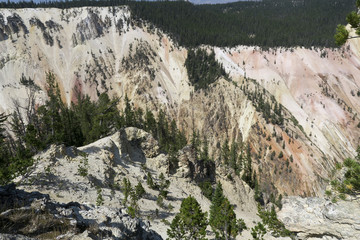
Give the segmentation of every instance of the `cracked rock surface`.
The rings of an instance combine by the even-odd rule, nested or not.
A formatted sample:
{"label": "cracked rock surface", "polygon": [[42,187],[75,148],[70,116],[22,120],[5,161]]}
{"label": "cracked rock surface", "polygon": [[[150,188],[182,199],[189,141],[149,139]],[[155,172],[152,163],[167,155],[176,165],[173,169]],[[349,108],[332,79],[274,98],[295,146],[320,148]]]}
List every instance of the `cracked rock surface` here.
{"label": "cracked rock surface", "polygon": [[286,197],[283,202],[283,208],[278,214],[279,219],[284,223],[287,229],[298,233],[299,239],[342,239],[355,240],[360,239],[360,204],[359,200],[349,201],[341,201],[334,203],[328,200],[319,198]]}

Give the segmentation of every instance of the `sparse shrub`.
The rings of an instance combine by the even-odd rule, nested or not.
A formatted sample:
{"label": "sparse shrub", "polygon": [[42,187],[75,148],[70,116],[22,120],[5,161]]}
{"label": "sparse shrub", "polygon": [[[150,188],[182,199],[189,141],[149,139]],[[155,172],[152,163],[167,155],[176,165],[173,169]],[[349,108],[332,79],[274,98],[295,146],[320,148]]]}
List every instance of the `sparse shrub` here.
{"label": "sparse shrub", "polygon": [[165,177],[163,173],[161,173],[159,177],[160,183],[158,184],[159,194],[161,196],[166,199],[168,194],[168,189],[170,185],[170,181],[167,179],[165,179]]}
{"label": "sparse shrub", "polygon": [[210,181],[199,182],[199,186],[201,189],[201,191],[204,196],[210,200],[211,200],[212,196],[214,190]]}
{"label": "sparse shrub", "polygon": [[338,162],[335,164],[335,168],[338,170],[342,169],[342,164]]}
{"label": "sparse shrub", "polygon": [[326,190],[325,193],[327,197],[330,197],[332,194],[333,193],[329,190]]}
{"label": "sparse shrub", "polygon": [[130,206],[128,206],[127,209],[127,213],[133,218],[137,217],[136,216],[136,211],[134,207]]}
{"label": "sparse shrub", "polygon": [[156,202],[159,207],[164,208],[164,200],[162,196],[160,195],[159,195]]}
{"label": "sparse shrub", "polygon": [[103,197],[102,196],[102,189],[99,187],[97,187],[97,196],[96,205],[98,206],[103,205],[104,201]]}
{"label": "sparse shrub", "polygon": [[154,190],[157,190],[158,188],[158,187],[154,182],[154,181],[150,172],[148,172],[147,175],[147,183],[148,187]]}
{"label": "sparse shrub", "polygon": [[128,199],[128,198],[130,195],[132,191],[132,187],[130,181],[126,178],[124,176],[123,181],[122,188],[124,196],[123,203],[126,206]]}
{"label": "sparse shrub", "polygon": [[261,223],[259,222],[255,227],[251,228],[251,234],[254,240],[264,240],[264,236],[267,232],[265,226]]}
{"label": "sparse shrub", "polygon": [[346,200],[346,195],[344,193],[340,193],[342,194],[339,194],[339,198],[343,200]]}
{"label": "sparse shrub", "polygon": [[139,199],[143,197],[146,193],[145,190],[142,185],[141,182],[138,182],[138,183],[135,188],[135,192],[137,199]]}
{"label": "sparse shrub", "polygon": [[78,174],[83,177],[89,176],[88,175],[88,169],[89,167],[88,160],[85,156],[80,162],[80,165],[78,167]]}

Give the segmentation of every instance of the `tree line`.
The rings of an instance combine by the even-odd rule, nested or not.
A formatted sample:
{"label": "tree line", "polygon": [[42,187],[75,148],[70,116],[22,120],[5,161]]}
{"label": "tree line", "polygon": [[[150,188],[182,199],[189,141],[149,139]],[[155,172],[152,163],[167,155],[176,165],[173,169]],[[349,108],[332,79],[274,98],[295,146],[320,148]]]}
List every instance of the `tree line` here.
{"label": "tree line", "polygon": [[156,1],[152,2],[120,0],[97,1],[93,0],[79,0],[77,1],[60,1],[33,3],[35,2],[0,2],[0,8],[19,8],[52,7],[64,9],[74,7],[92,6],[101,7],[109,7],[128,4],[134,17],[137,22],[147,21],[160,28],[172,36],[181,45],[187,47],[194,47],[204,44],[219,46],[254,45],[265,47],[288,47],[299,46],[310,47],[314,46],[321,47],[336,47],[333,37],[337,23],[345,24],[345,14],[356,8],[353,0],[301,0],[297,1],[285,0],[243,1],[234,3],[210,5],[196,5],[183,1]]}

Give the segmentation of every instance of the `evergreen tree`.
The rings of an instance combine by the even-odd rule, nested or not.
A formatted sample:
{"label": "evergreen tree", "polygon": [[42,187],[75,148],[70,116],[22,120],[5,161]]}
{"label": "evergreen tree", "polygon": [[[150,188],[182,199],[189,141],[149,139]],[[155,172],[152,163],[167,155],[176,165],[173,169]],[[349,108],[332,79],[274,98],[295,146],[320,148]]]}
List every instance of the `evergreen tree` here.
{"label": "evergreen tree", "polygon": [[168,194],[168,189],[170,185],[170,181],[167,179],[165,179],[165,177],[163,173],[162,172],[159,176],[159,178],[160,182],[158,186],[159,190],[159,195],[166,199]]}
{"label": "evergreen tree", "polygon": [[172,222],[169,229],[167,231],[169,239],[174,239],[178,240],[182,239],[197,240],[205,240],[206,231],[207,223],[206,219],[208,214],[202,212],[200,205],[193,196],[189,196],[183,200],[181,204],[180,211],[175,217]]}
{"label": "evergreen tree", "polygon": [[191,141],[191,146],[195,154],[195,156],[197,159],[200,152],[200,148],[201,142],[199,138],[199,133],[196,132],[194,128],[193,131]]}
{"label": "evergreen tree", "polygon": [[216,235],[216,239],[226,239],[226,240],[235,238],[242,230],[246,228],[242,220],[236,220],[236,216],[234,211],[234,207],[230,204],[229,200],[224,196],[221,183],[218,183],[215,190],[212,200],[210,208],[210,213],[209,224]]}
{"label": "evergreen tree", "polygon": [[228,165],[229,164],[230,152],[228,139],[226,139],[223,145],[221,150],[221,154],[222,160],[225,165]]}
{"label": "evergreen tree", "polygon": [[229,163],[231,168],[235,170],[235,172],[238,172],[237,157],[238,159],[237,153],[238,149],[236,148],[238,148],[238,144],[234,141],[231,146],[231,148],[229,154]]}
{"label": "evergreen tree", "polygon": [[242,176],[242,180],[246,182],[251,188],[253,188],[255,187],[253,175],[252,165],[251,154],[251,150],[249,145],[247,146],[246,159],[244,168],[244,172]]}
{"label": "evergreen tree", "polygon": [[206,137],[204,135],[204,139],[202,143],[203,147],[202,145],[202,150],[200,156],[201,159],[205,161],[209,161],[210,160],[208,146],[208,142]]}
{"label": "evergreen tree", "polygon": [[[344,25],[341,24],[337,25],[336,32],[335,36],[334,34],[335,42],[336,44],[340,46],[344,44],[345,44],[348,39],[353,38],[359,37],[360,33],[360,17],[356,11],[352,11],[347,15],[346,20],[351,26],[353,28],[356,30],[356,36],[350,37],[349,36],[349,32]],[[356,2],[356,6],[359,11],[360,6],[360,2],[357,0]]]}
{"label": "evergreen tree", "polygon": [[142,185],[141,182],[138,182],[138,183],[135,188],[135,193],[136,199],[140,199],[141,198],[146,194],[145,190]]}
{"label": "evergreen tree", "polygon": [[123,181],[122,188],[124,196],[123,202],[124,206],[126,206],[128,199],[128,198],[130,195],[132,191],[132,187],[130,181],[126,178],[124,176]]}
{"label": "evergreen tree", "polygon": [[167,231],[168,236],[168,240],[171,239],[179,240],[186,239],[186,232],[185,227],[182,221],[180,214],[177,214],[172,221],[170,225],[170,227]]}
{"label": "evergreen tree", "polygon": [[147,183],[148,187],[154,190],[155,190],[159,187],[154,183],[154,181],[150,172],[148,172],[147,175]]}
{"label": "evergreen tree", "polygon": [[125,95],[125,108],[124,112],[125,116],[125,126],[134,126],[135,122],[135,114],[130,103],[130,101],[127,95]]}
{"label": "evergreen tree", "polygon": [[156,127],[157,129],[157,124],[153,114],[149,109],[146,109],[145,118],[145,130],[151,133],[154,137],[156,132],[157,132]]}

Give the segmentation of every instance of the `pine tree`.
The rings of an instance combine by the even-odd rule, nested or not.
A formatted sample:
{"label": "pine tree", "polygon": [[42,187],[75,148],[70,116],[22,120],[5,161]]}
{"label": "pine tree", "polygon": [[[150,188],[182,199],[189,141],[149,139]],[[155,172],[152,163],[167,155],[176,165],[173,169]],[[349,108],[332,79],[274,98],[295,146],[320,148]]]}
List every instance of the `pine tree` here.
{"label": "pine tree", "polygon": [[148,172],[147,175],[147,183],[148,187],[154,190],[155,190],[159,187],[154,183],[154,181],[150,172]]}
{"label": "pine tree", "polygon": [[210,209],[209,224],[212,228],[214,232],[217,230],[219,219],[221,217],[219,214],[219,213],[221,206],[225,199],[225,197],[223,194],[222,184],[219,181],[216,186],[215,191],[212,198]]}
{"label": "pine tree", "polygon": [[155,135],[156,131],[157,133],[156,126],[157,128],[156,124],[156,121],[152,112],[148,109],[146,109],[145,118],[145,130],[151,133],[153,134],[151,135]]}
{"label": "pine tree", "polygon": [[203,145],[202,150],[200,156],[201,159],[205,161],[209,161],[210,160],[208,146],[208,142],[206,137],[204,135],[204,138],[202,144]]}
{"label": "pine tree", "polygon": [[145,190],[142,185],[141,182],[138,182],[138,183],[135,188],[135,190],[136,198],[139,199],[143,197],[146,193]]}
{"label": "pine tree", "polygon": [[213,196],[210,208],[210,213],[209,224],[214,232],[217,239],[226,239],[226,240],[234,238],[246,227],[243,222],[243,220],[236,220],[236,216],[234,211],[234,207],[230,204],[229,200],[223,195],[223,191],[221,183],[219,182],[216,187],[215,192]]}
{"label": "pine tree", "polygon": [[172,221],[170,225],[170,227],[167,231],[168,236],[168,240],[171,239],[179,240],[186,239],[185,237],[186,235],[185,228],[181,218],[180,214],[177,214]]}
{"label": "pine tree", "polygon": [[126,206],[128,199],[128,198],[130,195],[132,191],[132,187],[130,181],[126,178],[124,176],[123,181],[122,188],[124,196],[123,202],[124,206]]}
{"label": "pine tree", "polygon": [[160,183],[159,184],[159,195],[166,199],[168,194],[168,189],[170,185],[170,181],[167,179],[165,179],[165,177],[163,173],[162,172],[159,176]]}
{"label": "pine tree", "polygon": [[207,223],[206,219],[208,214],[202,212],[200,205],[194,197],[190,196],[183,200],[180,208],[180,212],[176,215],[171,224],[169,229],[167,231],[169,239],[174,239],[178,240],[178,239],[201,240],[205,240],[206,231]]}
{"label": "pine tree", "polygon": [[230,154],[229,143],[227,139],[226,139],[222,147],[221,154],[222,160],[225,165],[228,165],[229,163]]}
{"label": "pine tree", "polygon": [[125,126],[129,127],[134,125],[136,121],[135,120],[135,114],[130,103],[130,101],[127,95],[125,95],[125,108],[124,112],[125,116]]}
{"label": "pine tree", "polygon": [[255,187],[253,179],[252,163],[251,156],[251,150],[249,144],[247,148],[247,149],[245,165],[244,166],[244,172],[242,176],[242,180],[246,182],[251,188],[253,188]]}

